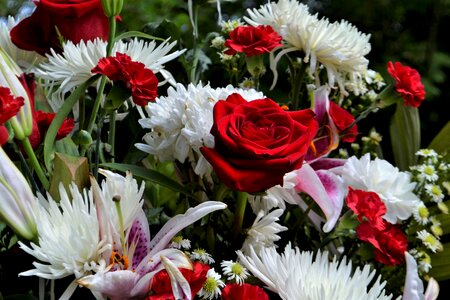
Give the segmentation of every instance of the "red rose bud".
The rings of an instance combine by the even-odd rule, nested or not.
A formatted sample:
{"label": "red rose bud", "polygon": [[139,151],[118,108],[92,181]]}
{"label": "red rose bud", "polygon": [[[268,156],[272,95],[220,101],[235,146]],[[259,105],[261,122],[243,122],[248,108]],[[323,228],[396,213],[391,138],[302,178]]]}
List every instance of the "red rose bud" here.
{"label": "red rose bud", "polygon": [[0,147],[7,143],[9,139],[9,135],[8,131],[6,127],[2,125],[0,125]]}
{"label": "red rose bud", "polygon": [[398,62],[393,63],[388,61],[387,70],[392,77],[395,81],[395,89],[402,97],[405,105],[415,107],[419,107],[422,102],[425,98],[425,91],[423,83],[421,81],[421,77],[418,71],[408,66],[405,66]]}
{"label": "red rose bud", "polygon": [[144,63],[132,61],[128,55],[117,52],[116,57],[110,57],[102,58],[98,63],[96,67],[92,69],[92,73],[101,74],[106,76],[114,82],[122,83],[131,93],[134,103],[140,106],[144,106],[149,102],[154,102],[157,96],[158,80],[153,71],[145,67]]}
{"label": "red rose bud", "polygon": [[211,132],[215,139],[215,148],[203,147],[199,149],[212,166],[219,179],[232,189],[251,193],[263,191],[275,185],[283,183],[283,175],[302,166],[304,157],[318,128],[314,112],[308,109],[297,111],[285,111],[273,100],[266,98],[248,102],[236,93],[231,95],[225,100],[218,101],[213,110],[214,122]]}
{"label": "red rose bud", "polygon": [[229,48],[225,52],[225,54],[234,55],[237,53],[244,53],[248,57],[271,52],[275,48],[281,46],[282,37],[276,32],[275,32],[271,26],[264,25],[260,25],[256,27],[250,26],[239,26],[230,33],[230,39],[227,39],[224,45]]}
{"label": "red rose bud", "polygon": [[109,22],[103,10],[101,0],[80,0],[72,1],[50,0],[35,1],[36,8],[30,17],[24,19],[11,30],[11,38],[13,43],[18,47],[25,50],[35,51],[43,55],[50,52],[51,47],[57,51],[61,51],[61,39],[78,43],[82,40],[86,41],[100,38],[107,41],[109,34]]}

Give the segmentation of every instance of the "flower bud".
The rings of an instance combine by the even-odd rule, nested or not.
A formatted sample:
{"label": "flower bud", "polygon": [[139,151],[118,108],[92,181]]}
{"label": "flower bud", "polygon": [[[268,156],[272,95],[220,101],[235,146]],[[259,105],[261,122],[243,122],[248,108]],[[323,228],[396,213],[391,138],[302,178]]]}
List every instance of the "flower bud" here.
{"label": "flower bud", "polygon": [[104,11],[105,15],[109,18],[110,17],[114,17],[119,16],[120,12],[122,11],[123,5],[123,0],[102,0],[102,4]]}
{"label": "flower bud", "polygon": [[12,94],[16,97],[22,97],[24,100],[24,104],[16,115],[9,120],[14,132],[15,138],[19,140],[22,140],[31,135],[33,126],[32,109],[29,96],[18,77],[22,72],[15,62],[11,59],[7,53],[0,47],[0,86],[9,88]]}
{"label": "flower bud", "polygon": [[17,168],[4,151],[0,147],[0,218],[9,226],[13,229],[15,233],[25,239],[31,240],[37,237],[36,219],[34,213],[37,203],[35,198],[26,180],[22,174]]}

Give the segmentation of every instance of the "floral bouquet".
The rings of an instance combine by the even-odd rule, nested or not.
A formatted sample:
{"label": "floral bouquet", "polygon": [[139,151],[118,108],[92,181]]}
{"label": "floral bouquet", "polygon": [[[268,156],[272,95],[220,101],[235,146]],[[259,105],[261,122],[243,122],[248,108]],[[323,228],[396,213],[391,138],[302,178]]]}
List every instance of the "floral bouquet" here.
{"label": "floral bouquet", "polygon": [[[19,19],[9,16],[0,26],[0,250],[1,296],[28,299],[90,299],[402,299],[407,300],[438,299],[439,281],[450,280],[450,219],[448,212],[450,189],[449,125],[445,126],[428,147],[421,147],[419,109],[426,93],[418,70],[398,62],[386,62],[387,78],[369,68],[370,37],[345,20],[333,22],[310,11],[309,7],[294,0],[279,0],[248,9],[237,18],[222,19],[220,4],[217,0],[218,29],[203,35],[197,22],[204,4],[187,1],[191,30],[183,32],[167,20],[133,32],[120,27],[124,0],[34,1],[32,12]],[[389,125],[392,148],[391,160],[383,159],[382,137],[374,127],[369,130],[358,127],[366,117],[394,107]],[[15,290],[5,282],[20,282],[20,290]]]}

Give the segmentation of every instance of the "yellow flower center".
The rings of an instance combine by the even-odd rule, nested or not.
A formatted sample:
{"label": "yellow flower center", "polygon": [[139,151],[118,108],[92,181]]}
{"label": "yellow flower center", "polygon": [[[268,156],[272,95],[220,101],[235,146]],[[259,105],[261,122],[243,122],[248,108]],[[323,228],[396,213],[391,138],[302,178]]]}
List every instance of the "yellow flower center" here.
{"label": "yellow flower center", "polygon": [[233,263],[231,267],[231,272],[237,275],[242,275],[244,272],[244,270],[242,266],[238,263]]}
{"label": "yellow flower center", "polygon": [[206,292],[211,293],[213,293],[217,287],[217,283],[215,279],[211,277],[208,277],[205,282],[203,286],[203,288]]}
{"label": "yellow flower center", "polygon": [[421,207],[419,207],[418,212],[418,213],[421,219],[426,219],[427,217],[428,219],[429,213],[428,209],[424,206]]}

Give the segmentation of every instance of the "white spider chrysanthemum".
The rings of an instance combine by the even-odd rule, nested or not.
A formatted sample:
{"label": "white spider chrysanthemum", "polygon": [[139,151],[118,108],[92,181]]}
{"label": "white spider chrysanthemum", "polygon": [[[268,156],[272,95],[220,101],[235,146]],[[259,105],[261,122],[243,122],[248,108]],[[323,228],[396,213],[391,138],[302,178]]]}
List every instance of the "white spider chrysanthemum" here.
{"label": "white spider chrysanthemum", "polygon": [[10,30],[18,23],[13,16],[8,16],[7,22],[0,22],[0,47],[4,49],[7,54],[27,73],[31,72],[31,68],[35,67],[45,60],[45,58],[34,51],[29,51],[20,49],[12,43],[10,35]]}
{"label": "white spider chrysanthemum", "polygon": [[266,215],[264,211],[260,211],[257,216],[253,224],[247,231],[247,236],[242,247],[242,251],[246,254],[249,250],[251,246],[252,247],[258,250],[262,248],[275,246],[274,242],[278,241],[281,237],[277,234],[279,233],[288,229],[288,228],[277,223],[284,211],[283,209],[276,209]]}
{"label": "white spider chrysanthemum", "polygon": [[215,261],[211,255],[212,254],[207,253],[204,249],[198,248],[199,249],[194,249],[190,254],[190,259],[195,261],[199,261],[205,264],[213,264]]}
{"label": "white spider chrysanthemum", "polygon": [[49,195],[47,200],[40,196],[40,208],[36,211],[38,220],[37,224],[39,245],[32,243],[30,247],[20,242],[20,248],[40,261],[32,263],[36,268],[19,274],[23,276],[37,276],[48,279],[57,279],[72,275],[79,278],[92,272],[96,272],[104,266],[105,262],[101,259],[103,252],[110,250],[110,245],[102,240],[100,236],[100,227],[92,193],[85,190],[82,195],[78,190],[77,186],[73,184],[70,188],[71,199],[62,184],[59,189],[61,197],[59,204]]}
{"label": "white spider chrysanthemum", "polygon": [[202,299],[207,299],[211,300],[217,298],[221,295],[221,290],[225,285],[223,281],[221,280],[221,276],[216,272],[215,272],[214,268],[210,268],[212,269],[209,269],[206,276],[207,278],[198,294]]}
{"label": "white spider chrysanthemum", "polygon": [[[72,90],[87,80],[94,75],[91,71],[97,64],[100,59],[106,56],[106,42],[100,39],[86,42],[82,41],[76,45],[70,41],[64,44],[62,53],[58,54],[52,49],[51,54],[47,56],[48,62],[42,64],[36,71],[36,75],[46,81],[45,85],[50,87],[54,85],[60,85],[60,93],[65,93]],[[165,79],[174,83],[171,74],[165,70],[163,64],[181,55],[186,50],[180,50],[169,53],[177,43],[175,42],[170,43],[166,40],[158,45],[155,41],[145,42],[136,38],[127,43],[120,41],[115,44],[112,51],[112,57],[118,52],[129,55],[133,61],[141,62],[155,73],[160,73]]]}
{"label": "white spider chrysanthemum", "polygon": [[307,6],[296,1],[281,0],[277,3],[272,2],[263,6],[258,10],[248,10],[249,18],[244,19],[251,25],[271,25],[283,38],[286,44],[271,62],[271,67],[275,75],[274,82],[276,82],[276,66],[281,57],[291,51],[304,51],[303,61],[309,64],[309,73],[312,78],[322,66],[327,70],[328,84],[333,87],[336,82],[342,92],[346,93],[344,84],[346,79],[356,85],[361,81],[367,69],[368,61],[364,56],[370,52],[371,48],[369,41],[370,35],[361,33],[358,29],[346,21],[330,23],[327,18],[318,19],[317,15],[310,15]]}
{"label": "white spider chrysanthemum", "polygon": [[184,163],[187,158],[192,165],[196,174],[203,176],[212,173],[212,168],[200,152],[200,147],[204,146],[214,148],[214,138],[210,132],[213,122],[213,107],[218,100],[223,100],[233,93],[238,93],[247,101],[264,98],[263,94],[254,90],[247,90],[235,88],[230,85],[224,88],[212,88],[208,85],[202,85],[201,83],[197,85],[189,84],[187,88],[180,84],[168,89],[168,95],[158,97],[155,102],[149,103],[146,107],[148,117],[138,120],[142,127],[151,131],[142,138],[146,144],[140,143],[136,144],[136,148],[153,155],[160,161],[172,161],[177,160]]}
{"label": "white spider chrysanthemum", "polygon": [[246,281],[245,280],[249,275],[249,274],[246,268],[242,266],[239,262],[235,262],[230,260],[228,261],[223,261],[221,264],[222,269],[223,273],[227,278],[227,280],[231,281],[235,280],[237,284],[242,284]]}
{"label": "white spider chrysanthemum", "polygon": [[385,295],[384,284],[379,277],[373,282],[375,275],[375,270],[370,271],[370,265],[365,265],[363,269],[357,268],[353,272],[351,262],[344,260],[339,263],[335,256],[330,263],[327,252],[318,252],[315,258],[312,252],[302,252],[297,248],[293,249],[289,243],[282,254],[278,254],[275,247],[265,248],[257,254],[252,247],[250,253],[246,255],[239,251],[237,252],[241,262],[251,273],[265,284],[268,289],[276,293],[284,300],[308,299],[312,300],[331,299],[338,300],[381,299],[386,300],[391,299],[393,295]]}
{"label": "white spider chrysanthemum", "polygon": [[377,193],[386,206],[387,211],[383,218],[392,224],[396,224],[398,220],[406,220],[417,210],[417,206],[420,204],[420,200],[413,192],[416,184],[412,182],[410,173],[402,172],[385,160],[379,159],[371,160],[369,153],[359,159],[354,156],[349,158],[342,169],[342,176],[347,185],[353,188]]}

